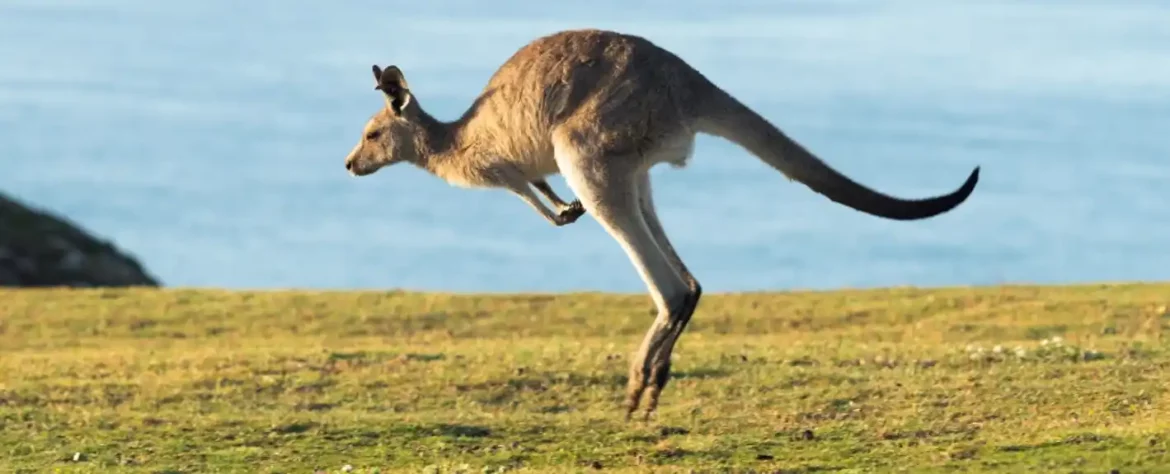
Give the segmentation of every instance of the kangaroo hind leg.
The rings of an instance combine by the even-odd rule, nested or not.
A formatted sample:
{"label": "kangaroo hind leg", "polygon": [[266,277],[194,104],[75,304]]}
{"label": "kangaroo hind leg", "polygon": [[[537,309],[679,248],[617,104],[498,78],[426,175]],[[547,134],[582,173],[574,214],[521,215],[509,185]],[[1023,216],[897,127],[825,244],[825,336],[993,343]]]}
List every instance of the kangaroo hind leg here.
{"label": "kangaroo hind leg", "polygon": [[640,176],[647,171],[634,168],[638,157],[610,156],[590,156],[581,152],[579,148],[562,144],[557,150],[558,165],[569,186],[582,202],[584,207],[621,246],[644,282],[658,310],[658,314],[631,362],[627,394],[627,420],[637,408],[649,383],[655,357],[669,340],[670,336],[683,321],[693,298],[691,288],[684,280],[658,242],[643,216],[639,190]]}
{"label": "kangaroo hind leg", "polygon": [[638,183],[639,203],[643,218],[660,248],[677,271],[688,289],[687,298],[682,308],[674,316],[674,324],[669,325],[669,332],[657,351],[652,353],[647,365],[649,370],[647,378],[650,384],[647,394],[646,413],[647,417],[656,410],[660,395],[670,378],[671,368],[671,359],[675,345],[685,329],[698,305],[702,292],[701,286],[680,258],[667,236],[657,216],[653,200],[649,173],[642,173]]}

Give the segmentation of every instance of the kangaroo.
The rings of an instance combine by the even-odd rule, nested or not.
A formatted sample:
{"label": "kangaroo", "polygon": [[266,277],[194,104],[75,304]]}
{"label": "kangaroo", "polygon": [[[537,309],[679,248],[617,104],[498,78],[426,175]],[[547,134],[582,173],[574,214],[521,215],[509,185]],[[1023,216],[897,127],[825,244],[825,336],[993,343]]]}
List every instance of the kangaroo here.
{"label": "kangaroo", "polygon": [[[406,162],[421,168],[457,187],[508,189],[554,225],[567,225],[587,211],[618,242],[643,280],[658,313],[631,360],[625,405],[627,421],[646,397],[645,418],[650,418],[670,377],[671,357],[675,344],[694,313],[702,293],[701,286],[673,248],[657,216],[652,196],[649,168],[664,162],[682,168],[691,158],[697,133],[727,138],[786,176],[835,202],[870,215],[893,220],[926,219],[949,211],[968,199],[979,179],[978,165],[954,192],[923,199],[902,199],[873,190],[839,173],[676,55],[640,36],[596,29],[565,30],[537,38],[519,49],[499,67],[470,108],[457,121],[440,121],[424,111],[398,66],[373,67],[376,90],[381,91],[385,104],[365,125],[363,136],[344,161],[347,171],[354,176],[365,176],[393,163]],[[560,173],[578,199],[568,204],[554,194],[543,178]],[[553,202],[555,210],[542,203],[533,188]]]}

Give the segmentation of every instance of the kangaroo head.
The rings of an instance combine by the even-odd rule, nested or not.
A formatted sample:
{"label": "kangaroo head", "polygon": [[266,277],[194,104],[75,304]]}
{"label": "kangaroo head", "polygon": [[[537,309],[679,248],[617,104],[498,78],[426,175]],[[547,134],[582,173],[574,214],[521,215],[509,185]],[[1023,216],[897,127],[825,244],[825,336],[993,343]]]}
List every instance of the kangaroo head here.
{"label": "kangaroo head", "polygon": [[371,174],[384,166],[404,161],[415,162],[419,161],[421,140],[425,133],[424,125],[419,122],[420,110],[411,93],[400,69],[395,66],[389,66],[384,70],[375,65],[372,67],[375,80],[375,89],[382,92],[386,105],[368,120],[364,128],[363,135],[358,143],[345,159],[345,167],[353,176],[363,176]]}

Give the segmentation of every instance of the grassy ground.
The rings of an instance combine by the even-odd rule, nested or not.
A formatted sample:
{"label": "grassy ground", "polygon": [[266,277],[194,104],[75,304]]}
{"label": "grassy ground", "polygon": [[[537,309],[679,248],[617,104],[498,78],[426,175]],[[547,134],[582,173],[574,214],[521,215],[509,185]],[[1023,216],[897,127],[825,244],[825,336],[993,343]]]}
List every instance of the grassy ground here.
{"label": "grassy ground", "polygon": [[957,471],[1126,473],[1170,471],[1170,309],[1170,284],[707,295],[675,354],[676,379],[667,387],[657,418],[647,423],[621,421],[627,359],[652,318],[646,297],[589,294],[466,296],[409,293],[245,292],[164,290],[0,290],[0,472],[339,472],[349,463],[355,472],[466,472],[535,471],[684,472]]}

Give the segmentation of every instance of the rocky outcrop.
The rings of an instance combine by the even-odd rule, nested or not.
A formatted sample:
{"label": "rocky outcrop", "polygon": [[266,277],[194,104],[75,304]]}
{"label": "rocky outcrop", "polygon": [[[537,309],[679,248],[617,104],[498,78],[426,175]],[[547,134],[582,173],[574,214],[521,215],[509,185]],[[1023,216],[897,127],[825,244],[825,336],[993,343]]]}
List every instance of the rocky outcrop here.
{"label": "rocky outcrop", "polygon": [[87,287],[130,286],[159,286],[159,282],[145,271],[136,259],[120,251],[111,244],[94,237],[67,220],[30,207],[0,193],[0,286],[36,287],[53,286]]}

